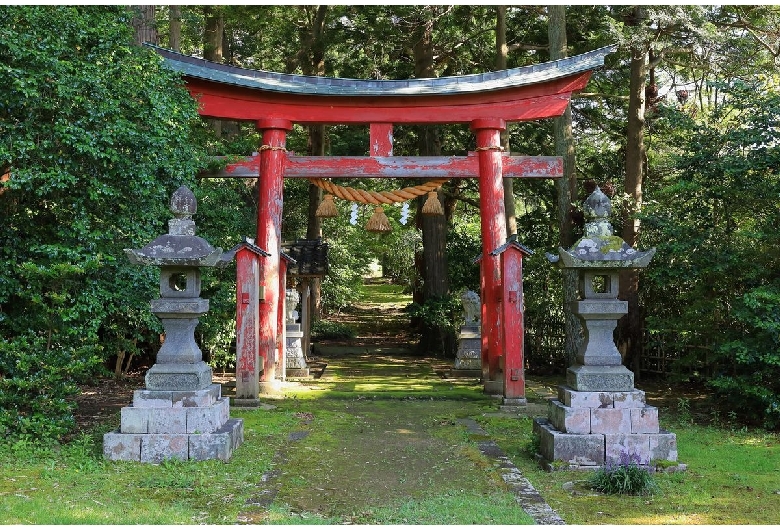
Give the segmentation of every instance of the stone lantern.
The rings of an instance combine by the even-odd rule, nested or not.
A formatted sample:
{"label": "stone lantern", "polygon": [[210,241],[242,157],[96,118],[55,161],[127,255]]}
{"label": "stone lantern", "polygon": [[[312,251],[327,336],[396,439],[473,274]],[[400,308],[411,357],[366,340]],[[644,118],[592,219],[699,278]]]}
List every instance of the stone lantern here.
{"label": "stone lantern", "polygon": [[127,255],[132,264],[156,266],[160,268],[160,298],[151,301],[151,311],[160,318],[164,328],[165,340],[157,354],[156,362],[145,375],[146,388],[135,391],[132,406],[122,408],[120,430],[104,435],[104,454],[108,459],[156,462],[171,458],[199,460],[210,459],[228,460],[243,438],[243,422],[239,419],[229,419],[229,399],[221,396],[221,385],[212,383],[212,370],[202,359],[202,352],[195,341],[194,332],[199,320],[209,310],[209,301],[201,298],[200,267],[224,266],[234,258],[231,253],[223,254],[222,249],[213,247],[204,239],[195,235],[195,222],[191,219],[197,210],[196,198],[189,189],[183,186],[173,193],[170,204],[174,218],[169,220],[169,233],[159,237],[141,249],[125,249]]}
{"label": "stone lantern", "polygon": [[646,268],[655,253],[655,249],[642,252],[634,250],[621,237],[614,235],[608,218],[612,210],[609,198],[597,187],[583,205],[586,222],[584,236],[569,250],[560,248],[557,256],[548,254],[548,259],[566,268],[579,270],[579,300],[572,302],[572,308],[583,324],[584,340],[576,356],[576,363],[567,370],[566,385],[558,388],[558,399],[548,402],[548,419],[536,418],[533,429],[540,437],[541,458],[547,463],[562,462],[574,467],[595,467],[621,461],[621,453],[647,466],[654,460],[677,461],[676,435],[659,430],[657,409],[646,405],[644,392],[634,388],[634,374],[622,364],[622,358],[614,343],[613,333],[619,319],[628,312],[628,302],[617,299],[620,270]]}

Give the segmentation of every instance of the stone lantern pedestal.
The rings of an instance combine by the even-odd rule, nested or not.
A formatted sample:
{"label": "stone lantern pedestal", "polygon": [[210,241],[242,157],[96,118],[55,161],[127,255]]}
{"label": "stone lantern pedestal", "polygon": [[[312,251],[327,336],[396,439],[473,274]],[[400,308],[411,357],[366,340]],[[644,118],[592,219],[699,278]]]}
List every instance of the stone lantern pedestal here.
{"label": "stone lantern pedestal", "polygon": [[200,266],[221,266],[232,260],[232,255],[226,255],[195,235],[195,224],[191,217],[196,211],[195,197],[189,189],[181,187],[172,196],[171,209],[176,218],[169,220],[169,233],[156,239],[140,250],[125,250],[132,263],[160,266],[160,298],[151,302],[151,311],[162,320],[166,338],[157,355],[156,362],[145,375],[146,389],[135,390],[132,405],[122,408],[120,430],[104,434],[104,457],[110,460],[130,460],[155,463],[174,458],[184,460],[230,459],[233,451],[243,440],[243,420],[229,418],[229,399],[221,396],[221,385],[212,383],[212,370],[202,359],[202,353],[194,338],[194,332],[199,320],[209,309],[209,301],[200,297]]}
{"label": "stone lantern pedestal", "polygon": [[560,248],[558,256],[548,255],[549,260],[580,271],[580,300],[572,302],[572,309],[583,322],[584,340],[576,356],[576,363],[567,370],[566,384],[558,388],[558,397],[548,403],[548,418],[535,418],[534,431],[540,438],[540,450],[543,463],[549,466],[554,462],[576,468],[593,468],[621,461],[622,454],[646,466],[652,466],[653,461],[677,461],[676,435],[660,430],[657,408],[646,405],[644,392],[634,388],[634,374],[623,365],[621,356],[614,343],[613,335],[618,319],[628,312],[628,303],[617,299],[619,269],[640,268],[648,265],[656,250],[639,252],[629,247],[620,237],[612,235],[612,228],[607,219],[612,210],[609,200],[597,187],[584,203],[586,220],[585,235],[569,250]]}

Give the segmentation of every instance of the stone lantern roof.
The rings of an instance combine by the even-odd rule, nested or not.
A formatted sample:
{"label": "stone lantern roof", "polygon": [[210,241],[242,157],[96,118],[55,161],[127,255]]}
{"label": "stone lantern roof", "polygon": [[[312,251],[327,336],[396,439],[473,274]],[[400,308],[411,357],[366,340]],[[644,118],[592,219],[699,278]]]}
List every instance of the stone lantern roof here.
{"label": "stone lantern roof", "polygon": [[584,235],[568,250],[559,247],[558,255],[547,253],[547,258],[553,263],[558,263],[566,268],[614,269],[624,268],[643,268],[647,266],[656,252],[655,248],[645,251],[637,251],[630,246],[620,237],[613,234],[613,228],[608,219],[612,211],[611,200],[597,187],[583,203],[583,208],[586,221]]}
{"label": "stone lantern roof", "polygon": [[180,186],[173,194],[170,203],[170,208],[175,217],[169,220],[169,234],[162,235],[140,249],[124,249],[132,264],[163,266],[223,266],[232,260],[232,255],[224,254],[221,248],[215,248],[204,239],[195,235],[195,223],[191,217],[197,212],[197,202],[193,192],[184,186]]}

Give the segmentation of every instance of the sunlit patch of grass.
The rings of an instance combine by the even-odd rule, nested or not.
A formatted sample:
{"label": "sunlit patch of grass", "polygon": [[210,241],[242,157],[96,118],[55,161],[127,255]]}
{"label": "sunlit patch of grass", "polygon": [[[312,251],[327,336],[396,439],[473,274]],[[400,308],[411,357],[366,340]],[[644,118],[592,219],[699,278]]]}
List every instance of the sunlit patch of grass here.
{"label": "sunlit patch of grass", "polygon": [[102,454],[102,433],[111,430],[113,426],[103,426],[94,434],[82,436],[72,443],[59,447],[41,447],[32,442],[0,447],[0,461],[4,478],[0,483],[0,524],[217,524],[234,523],[247,497],[254,491],[258,476],[270,468],[275,454],[285,442],[287,434],[299,426],[299,421],[291,413],[257,410],[253,411],[233,411],[232,415],[244,418],[245,441],[227,464],[219,461],[193,462],[170,461],[157,465],[134,462],[106,462]]}
{"label": "sunlit patch of grass", "polygon": [[394,505],[384,506],[359,514],[350,521],[359,524],[381,524],[385,525],[412,524],[416,525],[423,524],[520,525],[534,524],[533,518],[520,510],[514,497],[508,493],[497,493],[490,497],[476,495],[461,491],[451,491],[437,494],[429,498],[408,500]]}
{"label": "sunlit patch of grass", "polygon": [[412,302],[412,294],[404,294],[404,286],[387,283],[371,283],[362,285],[361,296],[361,303],[370,304],[386,304],[390,303],[398,305],[405,305]]}

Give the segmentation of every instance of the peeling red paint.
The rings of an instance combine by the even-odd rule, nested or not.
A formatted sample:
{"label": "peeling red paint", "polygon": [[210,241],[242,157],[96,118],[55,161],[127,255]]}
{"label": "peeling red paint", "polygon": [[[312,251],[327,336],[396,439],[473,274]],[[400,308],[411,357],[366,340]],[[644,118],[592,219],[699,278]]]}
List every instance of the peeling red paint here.
{"label": "peeling red paint", "polygon": [[504,379],[504,398],[511,399],[525,398],[524,357],[524,303],[522,273],[522,263],[524,252],[518,245],[511,244],[500,254],[502,283],[502,312],[504,327],[503,331]]}
{"label": "peeling red paint", "polygon": [[489,380],[496,380],[499,372],[499,359],[502,347],[501,338],[502,323],[496,293],[501,281],[498,258],[490,253],[505,242],[507,236],[502,175],[502,155],[496,148],[501,145],[500,132],[506,128],[502,120],[480,120],[473,123],[471,127],[475,132],[478,150],[478,164],[482,249],[481,274],[483,314],[482,327],[482,341],[483,373],[487,367]]}
{"label": "peeling red paint", "polygon": [[262,132],[263,144],[260,149],[260,157],[258,191],[258,217],[256,245],[270,253],[273,257],[262,261],[260,273],[265,285],[265,301],[260,310],[259,327],[259,350],[264,359],[264,367],[261,380],[265,382],[273,382],[275,378],[275,368],[278,337],[278,316],[281,309],[280,298],[280,272],[282,197],[285,154],[284,150],[287,131],[292,129],[292,123],[273,119],[258,122],[258,127]]}
{"label": "peeling red paint", "polygon": [[[319,157],[309,156],[303,157],[286,154],[284,178],[474,178],[479,175],[478,154],[471,152],[468,156],[410,157],[377,156],[363,157]],[[512,156],[500,154],[503,177],[510,178],[560,178],[563,174],[563,163],[561,157],[544,156]],[[259,154],[230,164],[224,170],[208,175],[209,177],[230,178],[240,178],[257,177],[259,170]]]}

